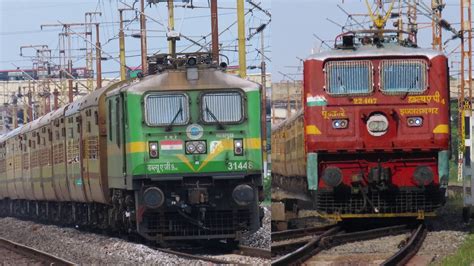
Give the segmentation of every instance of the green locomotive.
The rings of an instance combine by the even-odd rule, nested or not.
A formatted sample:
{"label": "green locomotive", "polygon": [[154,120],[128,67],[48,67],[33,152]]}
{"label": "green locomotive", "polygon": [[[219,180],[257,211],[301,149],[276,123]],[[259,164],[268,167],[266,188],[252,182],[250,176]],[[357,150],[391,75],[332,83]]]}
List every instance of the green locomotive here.
{"label": "green locomotive", "polygon": [[[11,162],[15,164],[15,152],[24,154],[19,166],[11,168],[13,173],[17,169],[22,173],[13,175],[0,166],[0,212],[5,215],[28,216],[70,224],[75,224],[137,233],[149,240],[162,243],[175,240],[220,239],[239,239],[244,232],[255,231],[261,226],[261,211],[257,203],[263,198],[262,192],[261,94],[260,85],[226,73],[212,62],[209,54],[193,54],[171,58],[165,55],[157,55],[149,58],[151,73],[145,77],[115,84],[98,90],[66,107],[46,115],[22,129],[1,138],[0,149],[0,165]],[[52,162],[35,166],[51,170],[34,182],[50,182],[42,188],[42,197],[23,197],[5,184],[17,179],[24,186],[33,187],[33,180],[23,175],[39,153],[51,155]],[[7,151],[10,141],[14,152]]]}

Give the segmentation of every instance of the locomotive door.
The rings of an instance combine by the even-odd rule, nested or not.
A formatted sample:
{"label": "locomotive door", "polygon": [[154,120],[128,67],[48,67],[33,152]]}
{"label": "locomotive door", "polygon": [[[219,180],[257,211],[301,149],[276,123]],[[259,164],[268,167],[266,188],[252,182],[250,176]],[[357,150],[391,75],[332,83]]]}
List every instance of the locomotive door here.
{"label": "locomotive door", "polygon": [[109,180],[110,187],[117,188],[125,188],[127,187],[125,172],[125,155],[124,126],[123,121],[125,115],[123,111],[123,99],[121,95],[117,95],[108,99],[108,134],[107,157]]}

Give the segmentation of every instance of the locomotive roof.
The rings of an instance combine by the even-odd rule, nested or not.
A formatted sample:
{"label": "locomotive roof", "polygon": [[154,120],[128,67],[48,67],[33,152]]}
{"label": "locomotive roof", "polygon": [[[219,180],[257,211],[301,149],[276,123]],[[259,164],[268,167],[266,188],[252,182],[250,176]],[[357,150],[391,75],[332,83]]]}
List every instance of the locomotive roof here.
{"label": "locomotive roof", "polygon": [[138,82],[131,83],[130,86],[123,86],[108,93],[108,95],[113,95],[123,91],[127,91],[136,94],[142,94],[151,90],[158,90],[162,91],[171,90],[216,89],[239,88],[247,92],[259,90],[259,84],[241,78],[234,75],[228,74],[216,68],[207,68],[203,69],[199,69],[199,80],[187,80],[186,75],[187,71],[182,69],[172,70],[168,70],[160,74],[154,75],[150,75],[142,79]]}
{"label": "locomotive roof", "polygon": [[337,58],[344,58],[348,57],[353,58],[379,57],[390,56],[411,57],[418,56],[423,56],[431,59],[444,53],[432,49],[420,48],[406,47],[395,44],[384,44],[384,46],[379,48],[375,46],[371,45],[367,45],[355,48],[355,50],[351,49],[335,49],[318,53],[313,54],[308,57],[307,60],[317,60],[324,61],[328,59]]}

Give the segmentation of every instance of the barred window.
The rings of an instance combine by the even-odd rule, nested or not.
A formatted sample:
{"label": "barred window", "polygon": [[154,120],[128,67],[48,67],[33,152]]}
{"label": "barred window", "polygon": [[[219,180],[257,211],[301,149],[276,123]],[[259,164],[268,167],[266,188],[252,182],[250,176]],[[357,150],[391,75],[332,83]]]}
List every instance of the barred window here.
{"label": "barred window", "polygon": [[373,91],[372,72],[372,65],[370,61],[333,61],[328,63],[325,65],[326,77],[326,83],[327,93],[330,95],[336,95],[363,94],[367,94]]}
{"label": "barred window", "polygon": [[189,106],[188,99],[187,95],[183,94],[151,94],[146,97],[146,103],[145,107],[146,115],[146,121],[148,125],[155,126],[180,125],[184,125],[188,123],[189,119]]}
{"label": "barred window", "polygon": [[205,93],[202,97],[201,102],[201,106],[202,120],[206,123],[235,123],[243,121],[243,104],[242,97],[241,93],[236,91],[234,92],[221,92]]}
{"label": "barred window", "polygon": [[381,91],[388,94],[393,93],[422,93],[427,87],[427,64],[422,60],[384,60],[381,64]]}

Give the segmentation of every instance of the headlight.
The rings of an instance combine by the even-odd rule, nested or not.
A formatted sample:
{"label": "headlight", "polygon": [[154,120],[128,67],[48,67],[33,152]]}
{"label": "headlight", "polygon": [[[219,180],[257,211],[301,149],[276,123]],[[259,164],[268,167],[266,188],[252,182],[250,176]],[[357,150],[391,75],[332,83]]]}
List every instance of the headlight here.
{"label": "headlight", "polygon": [[204,143],[198,143],[196,149],[198,153],[202,153],[201,154],[206,152],[206,147]]}
{"label": "headlight", "polygon": [[415,170],[413,176],[413,178],[416,184],[421,187],[430,185],[433,182],[434,178],[434,174],[431,168],[427,166],[417,166]]}
{"label": "headlight", "polygon": [[421,127],[423,124],[423,118],[421,117],[409,117],[407,120],[407,125],[410,127]]}
{"label": "headlight", "polygon": [[332,125],[334,129],[344,129],[348,127],[348,119],[336,119],[332,121]]}
{"label": "headlight", "polygon": [[246,184],[241,184],[234,188],[232,195],[233,198],[236,203],[241,206],[245,206],[248,205],[254,201],[255,201],[255,196],[254,191],[252,187]]}
{"label": "headlight", "polygon": [[207,153],[207,146],[206,141],[186,141],[186,145],[185,143],[186,149],[186,154],[203,154]]}
{"label": "headlight", "polygon": [[389,128],[388,120],[384,115],[380,114],[375,114],[371,116],[370,116],[368,120],[367,121],[367,129],[369,133],[373,136],[381,136],[388,132],[388,126]]}
{"label": "headlight", "polygon": [[244,153],[243,139],[234,139],[234,155],[238,156],[242,156]]}
{"label": "headlight", "polygon": [[163,204],[165,199],[164,194],[161,189],[160,189],[156,187],[150,187],[145,190],[143,194],[143,200],[146,207],[151,208],[159,208]]}
{"label": "headlight", "polygon": [[149,154],[150,158],[158,158],[159,156],[158,147],[158,143],[156,142],[149,142]]}
{"label": "headlight", "polygon": [[323,170],[322,178],[325,184],[328,186],[333,188],[339,186],[342,182],[343,178],[342,171],[337,167],[330,166]]}

